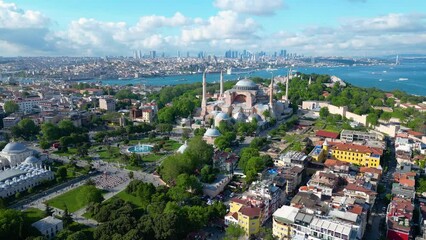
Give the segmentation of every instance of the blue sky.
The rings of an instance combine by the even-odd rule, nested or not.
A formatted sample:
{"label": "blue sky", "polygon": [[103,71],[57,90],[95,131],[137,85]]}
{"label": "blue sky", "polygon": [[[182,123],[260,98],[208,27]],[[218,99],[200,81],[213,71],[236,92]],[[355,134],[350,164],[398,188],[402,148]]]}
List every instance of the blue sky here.
{"label": "blue sky", "polygon": [[44,55],[53,56],[66,55],[81,56],[132,55],[133,50],[165,52],[170,55],[178,50],[192,52],[205,51],[209,54],[222,55],[226,49],[274,52],[281,49],[311,56],[328,56],[332,55],[349,56],[367,56],[409,53],[426,53],[426,1],[422,0],[235,0],[104,0],[0,0],[0,56],[33,56]]}

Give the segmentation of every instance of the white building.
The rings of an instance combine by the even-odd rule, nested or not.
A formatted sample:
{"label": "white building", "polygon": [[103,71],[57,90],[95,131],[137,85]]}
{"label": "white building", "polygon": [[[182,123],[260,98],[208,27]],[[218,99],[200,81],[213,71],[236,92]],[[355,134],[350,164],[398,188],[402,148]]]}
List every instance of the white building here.
{"label": "white building", "polygon": [[116,105],[115,100],[111,98],[100,98],[99,101],[99,108],[108,111],[115,111]]}
{"label": "white building", "polygon": [[47,101],[37,97],[34,98],[27,98],[19,100],[16,101],[16,102],[19,106],[19,110],[26,113],[29,112],[33,112],[34,110],[34,108],[40,108],[40,105],[45,102]]}
{"label": "white building", "polygon": [[284,206],[277,210],[273,215],[273,235],[281,239],[307,239],[314,240],[325,239],[344,240],[357,239],[357,230],[353,225],[325,216],[321,218],[310,214],[304,213],[295,207]]}
{"label": "white building", "polygon": [[50,216],[47,217],[42,219],[32,224],[32,226],[36,228],[42,234],[49,239],[53,238],[57,233],[63,229],[63,221],[59,219]]}
{"label": "white building", "polygon": [[8,143],[0,153],[0,167],[15,166],[21,163],[28,157],[33,155],[33,151],[32,150],[27,148],[24,144],[16,142],[10,142],[12,143]]}
{"label": "white building", "polygon": [[23,163],[13,167],[0,171],[0,198],[3,198],[15,195],[16,193],[24,191],[29,188],[34,187],[40,184],[45,181],[54,180],[54,173],[45,167],[42,166],[42,161],[32,156],[29,156]]}

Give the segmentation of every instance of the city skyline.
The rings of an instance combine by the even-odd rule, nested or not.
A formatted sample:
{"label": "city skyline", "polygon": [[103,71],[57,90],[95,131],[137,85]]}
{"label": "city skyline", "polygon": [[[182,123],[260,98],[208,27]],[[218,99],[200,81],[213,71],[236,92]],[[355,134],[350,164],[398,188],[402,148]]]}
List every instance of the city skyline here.
{"label": "city skyline", "polygon": [[398,1],[339,0],[319,1],[273,0],[269,1],[255,0],[219,0],[203,2],[192,0],[176,3],[168,1],[93,1],[65,1],[45,2],[20,0],[12,1],[0,1],[0,56],[132,56],[134,51],[142,51],[146,54],[153,50],[160,56],[163,52],[170,56],[176,56],[178,50],[185,57],[189,51],[192,56],[201,51],[222,57],[227,50],[265,51],[272,53],[283,49],[308,56],[373,56],[409,53],[426,54],[425,14],[417,9],[426,9],[426,3],[422,1],[412,1],[408,4]]}

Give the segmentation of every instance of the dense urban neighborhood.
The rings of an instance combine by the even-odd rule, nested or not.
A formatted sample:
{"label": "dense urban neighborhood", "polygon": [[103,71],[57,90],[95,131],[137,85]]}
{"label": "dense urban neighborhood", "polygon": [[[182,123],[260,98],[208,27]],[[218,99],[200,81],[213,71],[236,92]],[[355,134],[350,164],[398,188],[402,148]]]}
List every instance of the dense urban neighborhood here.
{"label": "dense urban neighborhood", "polygon": [[[222,73],[214,83],[207,83],[206,77],[215,70],[196,65],[201,68],[199,83],[170,86],[121,85],[106,86],[99,83],[70,81],[79,65],[64,70],[60,65],[61,79],[25,82],[16,80],[11,76],[0,84],[1,125],[0,140],[0,239],[118,239],[390,239],[395,240],[426,239],[426,97],[410,95],[398,90],[390,92],[369,88],[358,88],[334,76],[302,73],[290,70],[286,76],[272,76],[268,79],[255,77],[224,81]],[[106,69],[105,62],[85,62],[86,66],[103,64],[100,68]],[[139,74],[131,71],[114,77]],[[51,69],[48,75],[54,77],[56,70]],[[42,71],[22,74],[47,74]]]}

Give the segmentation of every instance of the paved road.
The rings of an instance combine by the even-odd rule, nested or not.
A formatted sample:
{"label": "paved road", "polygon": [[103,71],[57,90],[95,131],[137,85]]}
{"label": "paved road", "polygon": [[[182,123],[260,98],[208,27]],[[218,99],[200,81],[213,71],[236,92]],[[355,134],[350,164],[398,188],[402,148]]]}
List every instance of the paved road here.
{"label": "paved road", "polygon": [[[374,207],[371,212],[372,212],[370,217],[371,219],[370,224],[370,228],[366,231],[364,235],[364,239],[379,239],[386,234],[386,230],[382,228],[382,222],[385,221],[386,214],[386,210],[383,210],[384,207],[387,208],[387,205],[384,204],[384,200],[382,199],[381,200],[377,199]],[[382,180],[386,179],[390,180],[386,182],[382,181],[382,184],[386,185],[386,190],[384,194],[382,194],[382,198],[387,194],[391,193],[392,185],[393,174],[395,173],[397,163],[395,156],[394,145],[392,144],[388,146],[391,150],[391,154],[390,159],[388,165],[388,171],[382,176]]]}

